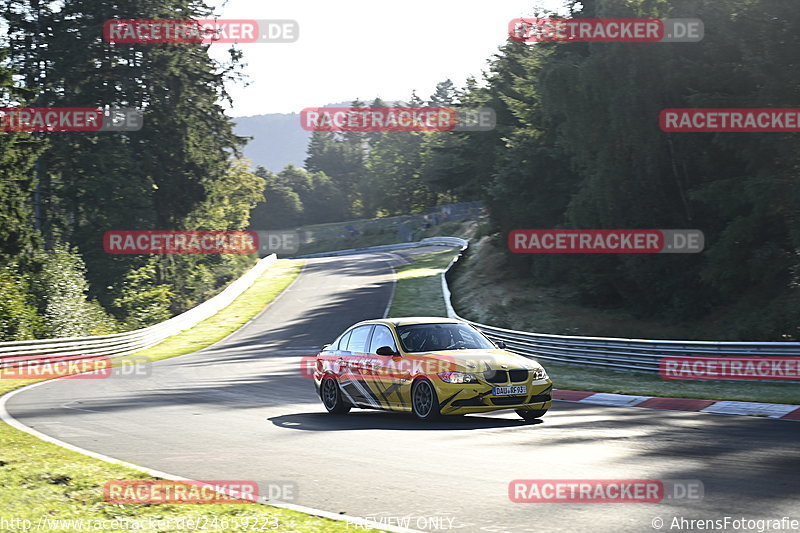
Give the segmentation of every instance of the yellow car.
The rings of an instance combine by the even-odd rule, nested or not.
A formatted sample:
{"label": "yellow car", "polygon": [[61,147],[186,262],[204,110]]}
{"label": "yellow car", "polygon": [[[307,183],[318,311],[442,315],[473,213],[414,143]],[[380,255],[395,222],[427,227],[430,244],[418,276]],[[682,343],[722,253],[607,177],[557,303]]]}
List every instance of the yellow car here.
{"label": "yellow car", "polygon": [[353,407],[409,412],[423,420],[431,420],[443,415],[458,415],[513,409],[523,418],[530,421],[542,417],[551,406],[552,382],[542,366],[532,359],[506,351],[503,342],[493,343],[474,327],[460,320],[441,318],[394,318],[364,321],[350,327],[315,357],[313,375],[317,391],[327,411],[333,414],[345,414]]}

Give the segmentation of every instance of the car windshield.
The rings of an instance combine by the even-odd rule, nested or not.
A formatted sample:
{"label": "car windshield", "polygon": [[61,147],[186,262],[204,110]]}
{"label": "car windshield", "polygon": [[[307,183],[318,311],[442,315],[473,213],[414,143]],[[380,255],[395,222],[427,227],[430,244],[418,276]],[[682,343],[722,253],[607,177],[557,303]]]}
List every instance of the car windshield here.
{"label": "car windshield", "polygon": [[407,352],[416,352],[469,349],[491,349],[496,347],[473,328],[465,324],[433,323],[402,326],[397,327],[397,333],[403,348]]}

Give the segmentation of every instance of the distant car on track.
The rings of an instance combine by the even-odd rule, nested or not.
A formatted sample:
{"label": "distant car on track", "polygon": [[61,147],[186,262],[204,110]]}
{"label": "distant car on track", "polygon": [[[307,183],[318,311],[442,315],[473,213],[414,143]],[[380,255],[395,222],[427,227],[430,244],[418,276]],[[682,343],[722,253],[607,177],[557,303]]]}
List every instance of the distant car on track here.
{"label": "distant car on track", "polygon": [[368,320],[351,326],[332,343],[324,347],[314,362],[314,380],[317,391],[327,411],[333,414],[345,414],[353,407],[408,412],[423,420],[431,420],[443,415],[459,415],[513,409],[524,419],[531,421],[544,415],[551,406],[552,383],[543,367],[532,359],[507,351],[503,342],[494,343],[468,323],[456,319],[415,317]]}

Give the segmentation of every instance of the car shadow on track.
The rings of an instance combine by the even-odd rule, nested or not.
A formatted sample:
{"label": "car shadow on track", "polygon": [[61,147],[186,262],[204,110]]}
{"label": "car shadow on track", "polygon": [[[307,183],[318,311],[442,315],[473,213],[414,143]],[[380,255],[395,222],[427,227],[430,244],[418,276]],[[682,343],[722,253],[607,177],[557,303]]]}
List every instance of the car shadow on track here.
{"label": "car shadow on track", "polygon": [[322,412],[301,413],[272,417],[267,419],[275,425],[283,428],[310,431],[342,431],[383,429],[391,430],[467,430],[531,426],[541,424],[543,420],[537,420],[533,422],[522,420],[473,415],[469,416],[456,416],[444,417],[436,421],[426,422],[418,420],[410,414],[402,413],[376,412],[365,411],[355,412],[345,415],[332,415]]}

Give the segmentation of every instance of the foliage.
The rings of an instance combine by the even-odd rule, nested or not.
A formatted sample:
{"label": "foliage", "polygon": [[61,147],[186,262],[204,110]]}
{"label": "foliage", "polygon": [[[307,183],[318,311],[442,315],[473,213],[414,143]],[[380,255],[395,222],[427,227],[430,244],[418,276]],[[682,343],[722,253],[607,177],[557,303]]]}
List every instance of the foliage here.
{"label": "foliage", "polygon": [[[701,43],[665,45],[618,43],[543,43],[532,45],[509,42],[494,56],[483,83],[465,87],[461,99],[495,108],[499,123],[494,133],[459,134],[431,145],[434,173],[427,179],[452,184],[461,179],[460,191],[475,191],[488,205],[494,227],[504,234],[516,228],[698,228],[706,234],[706,249],[702,254],[628,255],[508,255],[508,264],[517,277],[532,277],[542,284],[567,283],[578,288],[583,302],[602,308],[624,308],[639,316],[651,316],[669,320],[688,319],[728,311],[736,319],[729,326],[729,337],[783,340],[800,337],[800,301],[796,274],[800,268],[800,180],[796,134],[673,134],[660,131],[657,117],[663,108],[700,107],[794,108],[800,101],[798,76],[800,13],[786,0],[679,1],[606,0],[595,2],[570,2],[574,17],[653,18],[687,17],[703,19],[707,36]],[[481,136],[483,146],[472,145],[470,136]]]}
{"label": "foliage", "polygon": [[8,265],[0,269],[0,341],[10,341],[34,339],[37,332],[41,326],[41,320],[33,303],[28,282],[16,272],[15,265]]}
{"label": "foliage", "polygon": [[265,195],[267,199],[256,206],[252,213],[251,228],[256,229],[282,229],[296,227],[301,224],[314,224],[345,220],[349,211],[349,201],[342,189],[324,171],[311,172],[288,164],[281,172],[274,174],[260,166],[255,172],[266,181]]}
{"label": "foliage", "polygon": [[136,329],[152,325],[170,318],[170,302],[174,295],[170,290],[168,285],[157,283],[156,268],[156,262],[152,260],[143,266],[128,273],[125,278],[121,291],[121,295],[114,301],[114,305],[123,313],[126,329]]}
{"label": "foliage", "polygon": [[31,289],[36,299],[39,313],[43,320],[40,336],[48,338],[85,336],[95,334],[99,331],[110,332],[116,329],[113,321],[95,302],[87,298],[88,284],[85,278],[85,264],[80,255],[74,249],[58,244],[53,250],[36,252],[34,259],[38,269],[32,276]]}
{"label": "foliage", "polygon": [[[213,11],[201,1],[177,0],[166,3],[152,0],[38,2],[33,0],[0,0],[4,25],[0,63],[0,95],[5,105],[49,107],[132,107],[145,112],[142,130],[125,132],[7,132],[0,136],[0,261],[16,260],[22,274],[37,271],[33,296],[44,325],[39,335],[73,335],[112,331],[118,327],[102,309],[113,310],[130,328],[165,317],[164,296],[170,294],[168,311],[178,313],[212,295],[251,265],[254,258],[209,256],[157,257],[106,254],[101,241],[106,230],[244,229],[248,226],[250,210],[262,199],[263,180],[250,172],[238,157],[244,140],[234,135],[232,120],[225,114],[226,84],[241,78],[241,53],[232,48],[227,62],[217,62],[208,56],[208,44],[111,44],[102,39],[103,22],[115,18],[208,19]],[[53,292],[64,283],[65,294]],[[64,267],[60,274],[53,265]]]}

